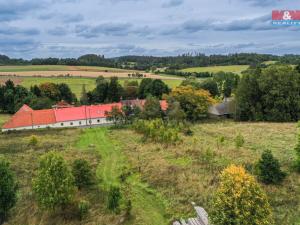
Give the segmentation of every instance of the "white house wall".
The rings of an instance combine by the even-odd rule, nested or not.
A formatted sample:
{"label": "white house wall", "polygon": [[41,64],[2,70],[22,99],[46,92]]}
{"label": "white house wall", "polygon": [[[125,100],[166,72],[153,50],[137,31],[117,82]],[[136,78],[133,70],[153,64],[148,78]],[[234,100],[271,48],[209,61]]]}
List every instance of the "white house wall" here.
{"label": "white house wall", "polygon": [[66,128],[75,127],[93,126],[107,124],[111,124],[112,122],[107,120],[106,118],[93,118],[95,119],[82,120],[78,120],[68,121],[58,122],[54,124],[38,125],[23,127],[14,128],[8,129],[2,129],[2,132],[4,132],[12,130],[26,130],[52,128],[63,128],[68,127]]}

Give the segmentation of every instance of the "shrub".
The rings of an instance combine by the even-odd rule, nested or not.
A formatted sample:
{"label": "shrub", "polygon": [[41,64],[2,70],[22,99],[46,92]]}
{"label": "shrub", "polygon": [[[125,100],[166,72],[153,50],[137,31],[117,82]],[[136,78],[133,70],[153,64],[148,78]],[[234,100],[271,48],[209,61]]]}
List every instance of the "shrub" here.
{"label": "shrub", "polygon": [[264,151],[262,154],[261,158],[257,164],[257,170],[258,178],[263,182],[266,184],[277,184],[281,182],[282,182],[286,175],[285,173],[281,171],[279,161],[275,158],[274,157],[271,151]]}
{"label": "shrub", "polygon": [[185,114],[186,118],[193,121],[201,119],[208,116],[207,115],[209,106],[215,103],[215,100],[211,97],[209,92],[205,90],[199,89],[201,90],[197,90],[191,86],[187,85],[189,86],[180,86],[173,89],[169,96],[178,102],[179,102],[181,108]]}
{"label": "shrub", "polygon": [[217,225],[239,224],[240,225],[256,224],[265,225],[273,224],[271,209],[265,194],[255,180],[254,177],[246,173],[245,168],[232,165],[222,171],[220,178],[220,183],[213,201],[211,217],[212,224]]}
{"label": "shrub", "polygon": [[37,200],[41,207],[47,209],[54,209],[59,206],[63,207],[71,201],[73,196],[74,190],[74,178],[70,170],[62,156],[60,154],[53,152],[49,152],[42,156],[40,162],[38,170],[37,175],[33,181],[33,191],[35,192]]}
{"label": "shrub", "polygon": [[6,218],[10,209],[15,205],[17,198],[16,194],[17,190],[17,182],[16,184],[15,176],[12,171],[11,171],[9,162],[2,158],[0,158],[0,224],[2,224]]}
{"label": "shrub", "polygon": [[119,206],[120,202],[119,204],[121,197],[121,193],[119,187],[111,187],[109,191],[108,198],[108,209],[112,211],[117,211],[119,210]]}
{"label": "shrub", "polygon": [[125,212],[125,216],[128,220],[131,216],[132,204],[131,200],[129,200],[126,202]]}
{"label": "shrub", "polygon": [[133,126],[136,132],[143,134],[145,140],[149,140],[157,142],[169,144],[178,142],[180,140],[179,135],[179,129],[175,127],[170,124],[166,123],[161,119],[157,119],[148,121],[144,120],[139,120],[134,123]]}
{"label": "shrub", "polygon": [[75,181],[75,185],[80,189],[84,187],[86,187],[92,184],[93,182],[93,175],[92,170],[90,165],[87,160],[81,159],[77,159],[73,162],[72,167],[72,173],[74,177]]}
{"label": "shrub", "polygon": [[36,146],[38,143],[38,137],[36,135],[32,135],[29,139],[29,141],[28,145],[31,146]]}
{"label": "shrub", "polygon": [[78,204],[78,208],[79,218],[82,219],[88,214],[89,210],[89,202],[84,200],[80,200]]}
{"label": "shrub", "polygon": [[244,137],[240,134],[238,134],[235,138],[235,140],[234,138],[236,148],[239,148],[243,147],[243,146],[245,142]]}

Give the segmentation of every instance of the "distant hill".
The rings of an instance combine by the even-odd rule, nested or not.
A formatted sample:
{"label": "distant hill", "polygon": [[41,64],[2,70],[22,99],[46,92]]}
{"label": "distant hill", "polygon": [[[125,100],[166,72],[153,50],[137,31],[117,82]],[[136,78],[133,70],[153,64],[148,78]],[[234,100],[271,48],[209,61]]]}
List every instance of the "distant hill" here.
{"label": "distant hill", "polygon": [[198,54],[194,55],[190,54],[185,54],[177,56],[162,57],[150,56],[124,56],[112,58],[105,58],[104,55],[89,54],[81,56],[77,58],[35,58],[30,60],[18,59],[13,59],[4,55],[0,55],[0,65],[58,65],[81,66],[100,66],[104,67],[128,69],[141,70],[154,70],[158,68],[166,68],[178,70],[194,67],[222,66],[237,65],[245,65],[254,66],[266,62],[274,62],[297,65],[300,65],[300,55],[288,55],[280,56],[267,54],[247,53],[236,53],[238,54],[220,55],[210,55]]}

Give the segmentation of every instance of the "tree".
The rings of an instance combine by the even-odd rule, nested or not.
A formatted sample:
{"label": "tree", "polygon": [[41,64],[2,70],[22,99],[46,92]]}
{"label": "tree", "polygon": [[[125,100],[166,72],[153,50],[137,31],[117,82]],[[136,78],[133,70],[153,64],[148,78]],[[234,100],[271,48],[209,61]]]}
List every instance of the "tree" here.
{"label": "tree", "polygon": [[290,66],[280,65],[273,65],[263,69],[248,70],[243,76],[238,87],[236,98],[237,105],[236,116],[238,120],[247,120],[262,121],[260,120],[281,122],[288,121],[298,121],[300,118],[300,74]]}
{"label": "tree", "polygon": [[274,157],[271,151],[264,151],[262,154],[261,158],[256,165],[257,169],[258,178],[263,182],[266,184],[278,184],[282,182],[286,175],[282,170],[281,170],[279,161],[275,158]]}
{"label": "tree", "polygon": [[111,77],[110,80],[110,84],[109,82],[108,89],[107,100],[110,102],[119,102],[123,93],[123,89],[121,85],[120,85],[118,81],[118,77]]}
{"label": "tree", "polygon": [[74,178],[68,166],[63,158],[60,154],[53,152],[49,152],[42,156],[40,162],[36,177],[33,181],[33,191],[35,192],[38,203],[43,208],[52,210],[59,206],[64,208],[71,201],[73,197],[74,191]]}
{"label": "tree", "polygon": [[141,99],[145,99],[149,93],[148,88],[148,86],[152,83],[152,79],[148,78],[144,78],[146,79],[142,79],[142,80],[139,87],[138,93],[138,97]]}
{"label": "tree", "polygon": [[2,224],[6,218],[8,214],[10,209],[14,206],[17,200],[17,182],[16,182],[14,173],[11,171],[9,162],[3,158],[0,158],[0,224]]}
{"label": "tree", "polygon": [[300,73],[300,64],[298,65],[297,65],[295,69]]}
{"label": "tree", "polygon": [[59,101],[60,99],[60,92],[57,85],[53,83],[48,82],[41,84],[39,87],[39,88],[41,91],[42,96],[47,97],[55,101]]}
{"label": "tree", "polygon": [[186,115],[184,111],[182,109],[179,102],[174,100],[175,99],[169,99],[168,102],[168,108],[166,114],[169,120],[172,121],[178,122],[182,122],[186,119]]}
{"label": "tree", "polygon": [[214,225],[227,225],[231,224],[242,225],[266,225],[273,224],[271,209],[265,194],[255,180],[253,176],[247,174],[244,168],[232,165],[222,171],[220,178],[220,183],[214,198],[212,207],[211,220]]}
{"label": "tree", "polygon": [[93,183],[93,175],[91,167],[87,160],[81,159],[77,159],[73,162],[72,167],[72,173],[74,177],[76,186],[80,189],[81,189],[90,185]]}
{"label": "tree", "polygon": [[216,83],[218,88],[218,92],[224,97],[230,97],[233,91],[237,86],[239,81],[239,77],[237,74],[231,73],[219,72],[213,75],[213,79]]}
{"label": "tree", "polygon": [[121,109],[117,106],[113,106],[111,110],[112,111],[109,111],[105,112],[106,116],[107,116],[107,120],[112,121],[116,127],[117,124],[122,124],[124,121],[124,115]]}
{"label": "tree", "polygon": [[91,97],[90,101],[96,103],[105,103],[103,102],[107,101],[108,95],[109,84],[107,80],[102,76],[99,76],[96,81],[96,88],[92,91],[91,96]]}
{"label": "tree", "polygon": [[159,100],[157,98],[150,96],[146,99],[141,115],[141,117],[144,119],[150,119],[161,118],[163,114]]}
{"label": "tree", "polygon": [[199,84],[199,89],[203,89],[206,90],[210,92],[211,96],[215,97],[220,95],[220,92],[219,91],[217,82],[212,79],[208,79],[204,81]]}
{"label": "tree", "polygon": [[174,89],[171,91],[170,96],[180,103],[181,108],[182,108],[186,115],[188,120],[198,120],[207,116],[208,108],[208,107],[214,103],[215,103],[215,100],[211,97],[209,92],[204,90],[197,90],[195,89],[191,86],[180,86]]}
{"label": "tree", "polygon": [[139,88],[138,97],[142,99],[144,99],[148,96],[150,95],[158,98],[161,99],[163,94],[168,94],[170,90],[169,88],[162,80],[158,79],[152,80],[154,79],[147,78],[142,80]]}
{"label": "tree", "polygon": [[61,101],[62,100],[63,100],[69,103],[72,103],[77,101],[75,94],[73,93],[72,92],[70,88],[67,84],[63,83],[61,83],[57,85],[60,95],[59,97]]}
{"label": "tree", "polygon": [[83,105],[87,105],[88,103],[88,98],[85,86],[85,84],[82,85],[82,90],[81,94],[80,103]]}

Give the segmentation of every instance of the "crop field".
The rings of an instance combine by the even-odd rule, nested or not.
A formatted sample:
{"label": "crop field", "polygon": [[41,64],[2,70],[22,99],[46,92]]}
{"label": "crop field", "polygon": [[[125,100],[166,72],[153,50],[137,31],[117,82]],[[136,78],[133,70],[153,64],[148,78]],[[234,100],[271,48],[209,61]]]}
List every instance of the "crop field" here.
{"label": "crop field", "polygon": [[[7,224],[95,224],[119,224],[122,215],[110,212],[106,209],[107,199],[107,188],[111,185],[120,186],[122,192],[121,209],[129,198],[132,202],[132,218],[124,223],[127,225],[168,225],[175,218],[194,216],[194,212],[189,202],[193,201],[210,212],[211,206],[211,199],[217,186],[219,172],[224,168],[232,163],[245,166],[249,172],[253,171],[254,164],[260,157],[263,150],[269,149],[280,161],[284,170],[288,175],[281,185],[261,185],[266,192],[272,207],[276,224],[298,225],[300,220],[300,175],[294,172],[292,167],[295,156],[294,147],[296,143],[296,123],[238,123],[230,120],[218,121],[209,120],[192,126],[193,136],[182,136],[182,142],[176,145],[163,146],[159,144],[145,142],[141,141],[141,137],[129,128],[117,129],[103,127],[87,129],[68,129],[29,131],[6,134],[0,134],[0,154],[9,159],[19,182],[19,195],[17,204],[12,211]],[[83,221],[79,221],[72,213],[72,207],[65,212],[49,212],[39,210],[32,191],[32,179],[35,175],[39,156],[51,149],[60,152],[69,163],[78,158],[87,159],[91,164],[97,178],[97,183],[88,190],[80,191],[74,200],[84,199],[90,202],[90,210],[88,216]],[[236,149],[234,139],[240,133],[245,139],[244,147]],[[28,145],[29,137],[33,134],[38,137],[38,144],[34,148]],[[1,115],[0,122],[9,117]],[[225,142],[219,143],[220,137],[224,137]],[[126,173],[125,180],[119,178]]]}
{"label": "crop field", "polygon": [[181,71],[186,72],[205,72],[216,73],[221,71],[226,72],[230,72],[240,74],[241,74],[241,72],[245,70],[250,66],[246,65],[231,65],[229,66],[217,66],[201,67],[197,67],[189,68],[181,70]]}
{"label": "crop field", "polygon": [[116,68],[101,67],[85,66],[75,66],[53,65],[29,65],[27,66],[0,66],[0,76],[8,76],[31,77],[61,77],[65,76],[80,77],[95,78],[99,76],[107,77],[116,76],[122,78],[128,78],[128,74],[137,73],[135,72],[143,73],[147,78],[160,79],[168,79],[181,80],[181,78],[169,76],[170,77],[165,77],[151,73],[147,73],[139,71],[118,69]]}
{"label": "crop field", "polygon": [[[73,92],[75,93],[77,97],[81,96],[82,87],[84,83],[85,86],[87,91],[93,90],[96,86],[95,82],[97,78],[81,77],[28,77],[6,76],[0,76],[0,84],[3,84],[6,80],[11,79],[15,84],[19,84],[25,86],[23,87],[29,88],[34,85],[38,85],[42,83],[48,82],[57,83],[64,83],[68,84],[72,91]],[[171,88],[173,88],[179,85],[182,81],[183,80],[177,79],[170,79],[163,77],[162,76],[162,80]],[[127,80],[136,80],[140,83],[141,79],[129,78],[120,78],[120,83],[122,84]]]}

